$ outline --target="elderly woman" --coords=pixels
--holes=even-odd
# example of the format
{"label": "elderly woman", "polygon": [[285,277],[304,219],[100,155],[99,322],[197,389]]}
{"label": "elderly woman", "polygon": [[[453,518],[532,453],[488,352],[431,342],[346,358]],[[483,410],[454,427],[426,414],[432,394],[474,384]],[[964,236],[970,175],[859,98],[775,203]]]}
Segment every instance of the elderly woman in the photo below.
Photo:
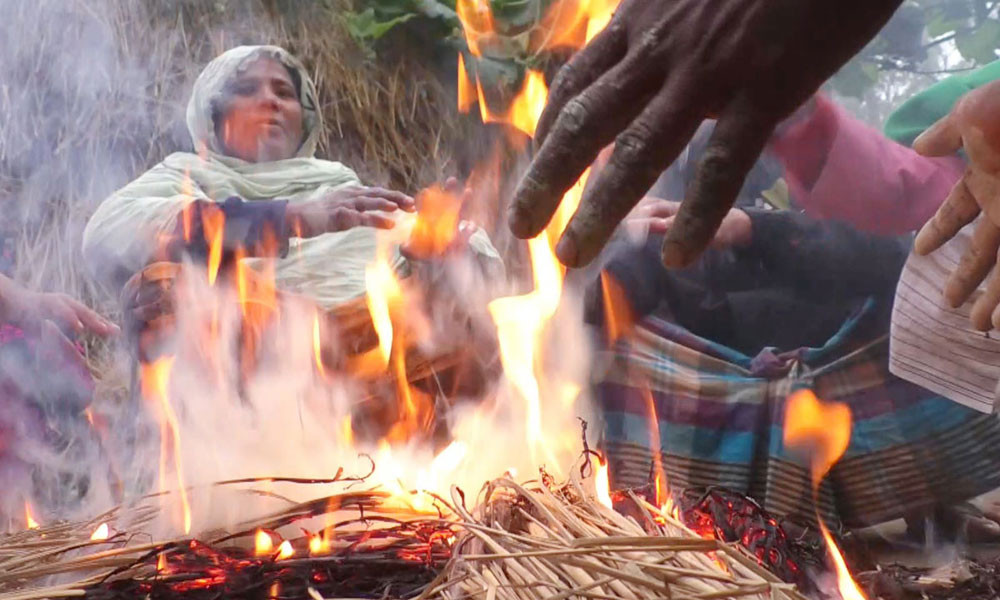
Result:
{"label": "elderly woman", "polygon": [[[313,157],[323,129],[314,86],[302,64],[285,50],[272,46],[244,46],[229,50],[212,61],[197,78],[187,110],[187,124],[197,153],[176,152],[103,202],[85,229],[83,250],[100,276],[120,283],[154,260],[205,251],[201,215],[215,207],[225,215],[225,249],[228,256],[238,247],[251,256],[278,254],[275,280],[280,289],[308,296],[326,308],[364,294],[364,267],[375,259],[377,228],[391,228],[399,211],[415,211],[414,199],[400,192],[361,185],[356,174],[343,164]],[[475,232],[468,243],[479,257],[500,261],[484,233]],[[399,268],[406,260],[397,252],[394,265]]]}
{"label": "elderly woman", "polygon": [[[314,86],[302,64],[285,50],[272,46],[250,46],[231,49],[213,60],[196,80],[187,111],[187,123],[196,152],[176,152],[104,201],[92,217],[84,233],[83,251],[101,278],[118,285],[130,279],[125,296],[126,320],[131,334],[139,334],[137,350],[143,361],[157,356],[163,331],[159,317],[174,310],[170,285],[154,279],[174,268],[161,261],[176,262],[189,255],[201,264],[220,212],[224,217],[222,265],[231,264],[241,252],[244,261],[272,257],[277,290],[305,298],[333,314],[367,312],[363,303],[350,302],[365,296],[365,268],[377,259],[377,229],[392,229],[401,213],[416,210],[414,198],[400,192],[361,185],[355,172],[343,164],[313,157],[323,129]],[[486,313],[463,320],[441,302],[459,302],[462,295],[447,292],[455,264],[464,264],[462,289],[485,290],[481,282],[503,264],[484,232],[460,223],[453,243],[445,248],[448,261],[414,260],[412,249],[391,248],[390,262],[400,276],[417,274],[428,303],[434,302],[437,314],[447,314],[436,339],[468,339],[464,332],[485,331]],[[480,343],[457,360],[435,367],[433,382],[418,373],[410,382],[465,395],[480,388],[497,363],[492,343]],[[352,347],[342,349],[351,354],[375,339],[363,320],[341,336]],[[372,418],[355,419],[355,425],[371,428],[375,436],[392,424],[394,412],[388,409]],[[331,368],[351,364],[329,343],[330,356],[323,357]],[[436,348],[423,357],[432,360],[449,349]],[[392,408],[391,391],[377,393]],[[456,327],[464,328],[462,336],[452,335]]]}

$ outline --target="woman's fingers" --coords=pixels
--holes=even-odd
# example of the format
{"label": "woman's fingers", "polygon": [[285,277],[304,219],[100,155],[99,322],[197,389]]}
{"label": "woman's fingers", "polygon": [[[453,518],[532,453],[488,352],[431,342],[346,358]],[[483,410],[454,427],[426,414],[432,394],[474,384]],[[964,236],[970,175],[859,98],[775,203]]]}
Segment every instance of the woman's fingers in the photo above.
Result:
{"label": "woman's fingers", "polygon": [[980,212],[979,205],[966,184],[966,177],[963,177],[953,188],[945,201],[939,208],[935,214],[921,229],[914,242],[914,251],[920,255],[925,255],[937,249],[953,237],[966,225],[972,222]]}
{"label": "woman's fingers", "polygon": [[363,187],[358,193],[359,196],[368,197],[375,197],[390,201],[406,211],[411,212],[415,210],[415,199],[404,193],[379,187]]}
{"label": "woman's fingers", "polygon": [[87,330],[101,337],[108,337],[120,333],[119,327],[103,317],[96,312],[79,302],[70,298],[69,300],[79,322],[81,322]]}
{"label": "woman's fingers", "polygon": [[353,208],[359,212],[374,211],[393,212],[401,208],[397,203],[383,198],[375,197],[359,197],[353,203]]}
{"label": "woman's fingers", "polygon": [[[946,300],[954,308],[961,306],[972,294],[983,281],[996,264],[997,260],[997,253],[1000,248],[1000,229],[987,218],[981,218],[977,223],[969,247],[962,257],[958,266],[949,279],[944,292]],[[991,314],[991,309],[986,315]]]}
{"label": "woman's fingers", "polygon": [[952,154],[962,147],[962,138],[957,121],[952,113],[939,120],[914,140],[913,149],[924,156],[944,156]]}

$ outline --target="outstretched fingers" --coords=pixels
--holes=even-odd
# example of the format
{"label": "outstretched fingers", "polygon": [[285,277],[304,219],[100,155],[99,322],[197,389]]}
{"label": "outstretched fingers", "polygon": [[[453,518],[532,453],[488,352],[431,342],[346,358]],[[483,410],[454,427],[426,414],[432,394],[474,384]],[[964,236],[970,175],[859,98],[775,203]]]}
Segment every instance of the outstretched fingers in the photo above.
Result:
{"label": "outstretched fingers", "polygon": [[962,139],[957,122],[952,113],[936,122],[914,140],[913,147],[918,153],[927,156],[944,156],[952,154],[962,147]]}
{"label": "outstretched fingers", "polygon": [[[562,106],[555,123],[518,186],[510,209],[509,224],[513,233],[520,238],[534,237],[548,224],[566,191],[578,180],[581,174],[594,160],[602,149],[639,114],[645,104],[643,99],[655,90],[656,78],[649,77],[638,54],[628,57]],[[637,99],[624,109],[619,101],[623,96]]]}
{"label": "outstretched fingers", "polygon": [[965,176],[955,184],[955,185],[944,202],[939,208],[935,214],[921,229],[915,238],[914,251],[920,255],[926,255],[937,249],[953,237],[965,226],[973,221],[980,212],[980,207],[967,185]]}
{"label": "outstretched fingers", "polygon": [[722,221],[734,203],[747,174],[757,160],[780,117],[772,112],[759,109],[749,100],[738,98],[723,111],[696,171],[695,178],[677,215],[664,240],[662,251],[663,263],[669,267],[681,267],[691,264],[710,243]]}
{"label": "outstretched fingers", "polygon": [[[972,294],[984,280],[997,261],[997,253],[1000,248],[1000,229],[988,219],[984,217],[977,222],[969,247],[963,255],[958,266],[950,277],[944,291],[945,298],[954,309],[961,306]],[[979,322],[988,323],[991,310],[982,315]]]}
{"label": "outstretched fingers", "polygon": [[545,108],[540,116],[535,133],[535,144],[540,145],[544,142],[547,134],[568,101],[581,93],[624,57],[628,46],[624,23],[614,17],[609,24],[582,49],[575,53],[565,65],[561,67],[553,81],[549,92]]}
{"label": "outstretched fingers", "polygon": [[556,249],[557,256],[566,266],[577,267],[589,263],[602,249],[617,227],[684,147],[700,123],[702,118],[692,88],[678,81],[658,93],[628,128],[617,137],[612,155],[595,180],[588,186],[579,208],[567,227]]}

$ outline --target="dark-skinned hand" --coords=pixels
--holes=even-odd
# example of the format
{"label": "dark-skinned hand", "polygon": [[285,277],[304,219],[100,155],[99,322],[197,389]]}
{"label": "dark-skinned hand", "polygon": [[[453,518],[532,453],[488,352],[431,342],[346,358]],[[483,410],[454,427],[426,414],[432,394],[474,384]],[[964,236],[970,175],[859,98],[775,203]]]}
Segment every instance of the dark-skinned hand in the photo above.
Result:
{"label": "dark-skinned hand", "polygon": [[510,227],[522,239],[537,235],[552,217],[562,197],[607,144],[616,143],[608,164],[590,185],[556,249],[560,260],[568,266],[584,266],[598,254],[616,228],[666,167],[672,163],[706,116],[719,120],[680,210],[664,241],[663,258],[668,267],[690,264],[707,246],[732,205],[746,175],[778,123],[810,97],[819,86],[878,32],[901,0],[624,0],[607,27],[559,71],[537,129],[537,153],[519,186],[511,208]]}

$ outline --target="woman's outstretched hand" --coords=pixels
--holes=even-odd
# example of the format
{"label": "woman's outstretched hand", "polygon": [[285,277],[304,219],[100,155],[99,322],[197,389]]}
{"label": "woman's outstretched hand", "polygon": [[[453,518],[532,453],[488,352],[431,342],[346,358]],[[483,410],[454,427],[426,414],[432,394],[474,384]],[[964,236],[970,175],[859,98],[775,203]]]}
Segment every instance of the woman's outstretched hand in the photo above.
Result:
{"label": "woman's outstretched hand", "polygon": [[63,331],[81,334],[89,332],[105,338],[117,334],[119,330],[117,326],[80,302],[65,294],[31,291],[7,277],[0,275],[0,321],[7,322],[29,329],[41,329],[47,321],[54,323]]}
{"label": "woman's outstretched hand", "polygon": [[976,224],[970,244],[959,265],[950,277],[945,290],[946,301],[953,307],[962,306],[992,272],[984,293],[974,303],[970,317],[974,328],[984,331],[1000,327],[1000,269],[997,265],[1000,248],[1000,80],[971,91],[960,100],[950,114],[931,127],[914,142],[914,149],[927,156],[945,156],[963,148],[969,160],[968,169],[931,220],[920,230],[915,242],[915,252],[924,255],[934,251],[956,235],[964,227],[983,214]]}
{"label": "woman's outstretched hand", "polygon": [[602,149],[614,140],[615,148],[606,167],[592,181],[556,250],[560,260],[568,266],[584,266],[596,256],[617,227],[665,168],[673,162],[705,117],[719,119],[691,186],[664,241],[663,258],[668,267],[690,264],[707,247],[732,205],[748,170],[752,167],[776,125],[804,101],[871,38],[889,18],[901,0],[624,0],[607,27],[565,65],[556,77],[537,131],[538,152],[519,186],[511,208],[510,227],[519,238],[535,237],[549,222],[563,196]]}
{"label": "woman's outstretched hand", "polygon": [[379,213],[400,210],[411,212],[415,211],[415,202],[413,198],[401,192],[376,187],[350,186],[330,191],[319,199],[302,202],[289,203],[286,209],[286,228],[296,237],[309,238],[328,233],[364,226],[386,229],[394,227],[394,220]]}

